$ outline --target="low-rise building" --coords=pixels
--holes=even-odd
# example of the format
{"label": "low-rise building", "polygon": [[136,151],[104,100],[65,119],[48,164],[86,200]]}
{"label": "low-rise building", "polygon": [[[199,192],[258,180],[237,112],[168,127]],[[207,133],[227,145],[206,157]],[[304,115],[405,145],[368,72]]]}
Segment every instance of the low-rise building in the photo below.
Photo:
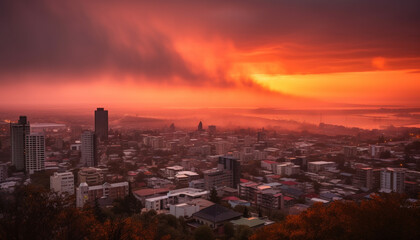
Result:
{"label": "low-rise building", "polygon": [[70,195],[74,194],[74,176],[72,172],[65,172],[61,173],[55,172],[54,175],[50,176],[50,189],[61,194],[62,194],[66,193]]}
{"label": "low-rise building", "polygon": [[197,225],[192,225],[193,227],[197,227],[200,225],[206,225],[213,229],[218,229],[218,228],[223,226],[223,224],[232,220],[234,220],[239,219],[242,215],[242,213],[239,213],[222,206],[218,204],[215,204],[211,206],[203,209],[191,215]]}
{"label": "low-rise building", "polygon": [[317,173],[321,171],[323,171],[327,169],[327,168],[331,168],[335,166],[335,164],[334,162],[322,161],[315,161],[313,162],[308,162],[308,172]]}
{"label": "low-rise building", "polygon": [[91,186],[95,185],[99,185],[103,183],[104,178],[102,169],[98,168],[91,167],[87,167],[85,168],[81,168],[78,173],[78,183],[79,185],[84,182],[88,184],[87,185]]}
{"label": "low-rise building", "polygon": [[86,204],[90,204],[92,207],[96,200],[98,200],[98,203],[102,206],[110,205],[115,199],[119,198],[123,198],[129,194],[129,186],[128,182],[121,182],[117,183],[105,183],[101,185],[89,186],[85,183],[81,183],[76,190],[76,207],[82,207]]}

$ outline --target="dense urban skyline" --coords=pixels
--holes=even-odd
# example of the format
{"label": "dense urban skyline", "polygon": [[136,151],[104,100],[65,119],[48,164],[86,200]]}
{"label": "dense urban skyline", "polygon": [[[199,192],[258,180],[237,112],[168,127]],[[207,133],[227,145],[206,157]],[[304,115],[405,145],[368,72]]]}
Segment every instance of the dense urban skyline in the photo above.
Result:
{"label": "dense urban skyline", "polygon": [[420,235],[420,2],[416,0],[292,0],[243,0],[239,1],[203,0],[120,0],[1,0],[0,5],[0,239],[28,239],[203,240],[243,240],[386,239],[418,240]]}

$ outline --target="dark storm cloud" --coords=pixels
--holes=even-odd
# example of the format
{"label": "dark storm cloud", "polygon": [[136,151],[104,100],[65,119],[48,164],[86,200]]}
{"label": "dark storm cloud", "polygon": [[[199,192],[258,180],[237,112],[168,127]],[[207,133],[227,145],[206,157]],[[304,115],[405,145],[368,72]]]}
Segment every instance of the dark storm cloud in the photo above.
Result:
{"label": "dark storm cloud", "polygon": [[[69,75],[77,75],[90,74],[101,71],[105,68],[130,73],[138,74],[157,79],[163,79],[174,76],[192,80],[200,77],[191,71],[180,56],[174,50],[170,39],[158,32],[143,34],[126,26],[125,30],[130,37],[128,44],[121,44],[113,40],[112,34],[106,27],[94,21],[80,4],[76,2],[44,1],[7,1],[0,1],[0,73],[53,73]],[[139,45],[147,49],[147,53],[136,50]]]}
{"label": "dark storm cloud", "polygon": [[[224,78],[223,67],[218,79],[212,79],[198,69],[193,69],[174,48],[170,34],[154,29],[148,20],[152,18],[174,30],[180,35],[199,34],[204,38],[220,37],[232,41],[236,48],[245,51],[267,46],[271,48],[269,55],[275,55],[291,65],[289,72],[316,73],[326,71],[363,71],[372,69],[370,62],[360,60],[379,56],[394,59],[394,67],[398,69],[418,68],[420,56],[420,1],[416,0],[393,1],[389,0],[311,0],[277,1],[273,0],[213,1],[42,1],[25,1],[3,0],[0,4],[0,73],[5,74],[28,73],[42,73],[70,75],[87,75],[105,71],[141,75],[156,81],[168,81],[173,77],[177,77],[190,84],[200,84],[204,81],[212,81],[222,86],[232,86],[232,82]],[[149,29],[145,31],[140,30],[134,25],[126,24],[113,14],[109,21],[110,25],[115,26],[128,37],[128,41],[119,42],[117,32],[102,21],[95,19],[103,9],[95,6],[109,6],[108,11],[121,14],[130,13],[137,17],[142,26]]]}

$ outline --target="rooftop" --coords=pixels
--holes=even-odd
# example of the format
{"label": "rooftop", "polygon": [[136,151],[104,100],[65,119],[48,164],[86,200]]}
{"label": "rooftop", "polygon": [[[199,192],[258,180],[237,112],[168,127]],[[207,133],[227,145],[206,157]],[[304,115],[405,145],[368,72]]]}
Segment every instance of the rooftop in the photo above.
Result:
{"label": "rooftop", "polygon": [[230,222],[235,225],[245,225],[251,228],[261,226],[265,224],[265,221],[258,218],[252,217],[250,218],[241,218],[237,220],[233,220],[231,221]]}
{"label": "rooftop", "polygon": [[229,221],[227,220],[232,220],[241,216],[242,214],[229,209],[218,204],[215,204],[211,206],[203,209],[193,214],[193,217],[195,217],[207,220],[215,223],[220,222]]}

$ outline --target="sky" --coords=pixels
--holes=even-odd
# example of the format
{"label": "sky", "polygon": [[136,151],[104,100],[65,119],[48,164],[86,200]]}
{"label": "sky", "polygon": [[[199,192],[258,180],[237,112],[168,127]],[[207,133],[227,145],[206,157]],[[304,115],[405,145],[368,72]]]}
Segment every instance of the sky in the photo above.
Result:
{"label": "sky", "polygon": [[2,0],[0,6],[0,107],[27,107],[78,106],[134,109],[145,108],[288,108],[292,109],[364,106],[395,106],[420,107],[420,2],[416,0],[393,1],[387,0],[296,0],[292,1],[272,0],[211,1],[159,0],[147,1],[75,0],[71,1],[53,0]]}

